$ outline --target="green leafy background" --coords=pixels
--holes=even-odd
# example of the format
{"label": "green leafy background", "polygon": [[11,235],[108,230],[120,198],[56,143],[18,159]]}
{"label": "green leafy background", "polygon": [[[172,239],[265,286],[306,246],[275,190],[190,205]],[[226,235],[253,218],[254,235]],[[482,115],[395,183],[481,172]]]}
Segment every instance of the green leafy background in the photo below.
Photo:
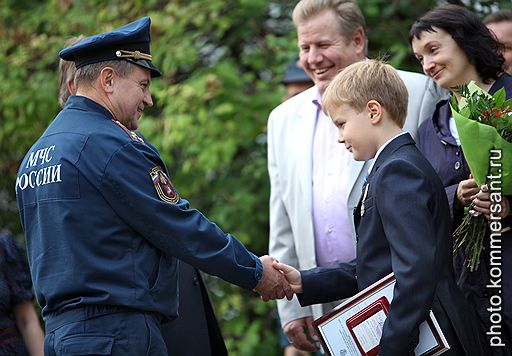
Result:
{"label": "green leafy background", "polygon": [[[14,194],[14,184],[18,166],[25,153],[58,112],[57,93],[58,52],[68,38],[82,33],[88,35],[111,30],[146,15],[152,17],[152,53],[155,63],[166,74],[151,84],[155,106],[145,112],[140,129],[144,136],[159,149],[181,194],[224,229],[233,233],[256,254],[266,254],[268,245],[268,206],[269,186],[266,168],[266,123],[269,112],[280,103],[284,90],[280,83],[286,63],[297,55],[295,33],[290,17],[296,1],[258,0],[136,0],[132,1],[66,0],[0,0],[0,226],[11,231],[23,243]],[[273,317],[275,304],[262,302],[258,297],[214,277],[206,276],[208,287],[230,353],[234,355],[280,355],[276,322]],[[385,57],[397,68],[422,71],[413,57],[407,40],[408,29],[413,21],[435,5],[437,1],[359,0],[367,19],[370,57]],[[510,1],[467,1],[466,5],[484,14],[499,6],[510,7]]]}

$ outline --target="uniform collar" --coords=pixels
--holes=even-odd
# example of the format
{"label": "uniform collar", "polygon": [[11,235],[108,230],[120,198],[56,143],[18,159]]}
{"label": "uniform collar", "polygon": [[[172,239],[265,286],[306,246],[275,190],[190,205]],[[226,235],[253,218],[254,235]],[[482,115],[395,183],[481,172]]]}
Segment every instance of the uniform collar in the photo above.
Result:
{"label": "uniform collar", "polygon": [[95,112],[100,113],[105,116],[110,120],[115,119],[111,113],[106,108],[94,101],[86,97],[74,95],[69,97],[63,109],[63,110],[69,110],[73,109],[82,111]]}

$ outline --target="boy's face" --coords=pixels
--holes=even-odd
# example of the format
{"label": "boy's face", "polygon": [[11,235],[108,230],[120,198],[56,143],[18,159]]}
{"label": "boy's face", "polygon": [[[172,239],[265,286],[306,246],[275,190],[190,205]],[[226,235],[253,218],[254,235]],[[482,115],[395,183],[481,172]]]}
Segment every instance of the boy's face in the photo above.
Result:
{"label": "boy's face", "polygon": [[338,142],[343,143],[348,150],[353,154],[353,158],[358,161],[365,161],[373,158],[377,152],[372,134],[374,130],[371,123],[370,113],[366,108],[361,111],[357,110],[349,105],[345,104],[341,104],[335,108],[331,114],[331,118],[333,122],[338,129]]}

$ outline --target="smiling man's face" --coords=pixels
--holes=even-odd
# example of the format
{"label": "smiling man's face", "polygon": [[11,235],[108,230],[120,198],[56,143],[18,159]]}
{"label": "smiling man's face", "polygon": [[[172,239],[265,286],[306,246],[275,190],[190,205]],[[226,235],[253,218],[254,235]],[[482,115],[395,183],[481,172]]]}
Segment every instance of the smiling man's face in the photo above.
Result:
{"label": "smiling man's face", "polygon": [[336,74],[349,65],[360,60],[364,59],[364,44],[365,42],[364,33],[361,29],[355,32],[352,38],[345,38],[340,32],[338,26],[338,20],[335,14],[332,10],[325,10],[297,25],[298,43],[300,54],[300,62],[306,72],[312,79],[319,89],[320,93],[323,93]]}

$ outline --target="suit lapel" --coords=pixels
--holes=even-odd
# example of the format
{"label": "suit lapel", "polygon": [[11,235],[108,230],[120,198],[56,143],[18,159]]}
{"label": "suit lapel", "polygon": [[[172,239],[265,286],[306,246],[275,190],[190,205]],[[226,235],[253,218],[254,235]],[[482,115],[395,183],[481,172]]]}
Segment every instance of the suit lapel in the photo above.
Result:
{"label": "suit lapel", "polygon": [[363,186],[363,191],[360,198],[354,213],[354,223],[357,229],[362,216],[364,213],[363,202],[367,197],[369,190],[370,186],[372,183],[372,179],[379,167],[397,150],[401,147],[405,145],[411,144],[415,144],[415,142],[412,138],[408,132],[397,137],[390,142],[382,151],[379,155],[367,178],[366,186]]}
{"label": "suit lapel", "polygon": [[312,164],[313,142],[313,138],[316,120],[317,108],[312,102],[315,98],[316,90],[311,90],[311,95],[303,101],[302,106],[298,111],[296,130],[294,134],[295,143],[294,147],[298,150],[297,169],[302,190],[305,194],[305,199],[311,199],[312,191]]}

